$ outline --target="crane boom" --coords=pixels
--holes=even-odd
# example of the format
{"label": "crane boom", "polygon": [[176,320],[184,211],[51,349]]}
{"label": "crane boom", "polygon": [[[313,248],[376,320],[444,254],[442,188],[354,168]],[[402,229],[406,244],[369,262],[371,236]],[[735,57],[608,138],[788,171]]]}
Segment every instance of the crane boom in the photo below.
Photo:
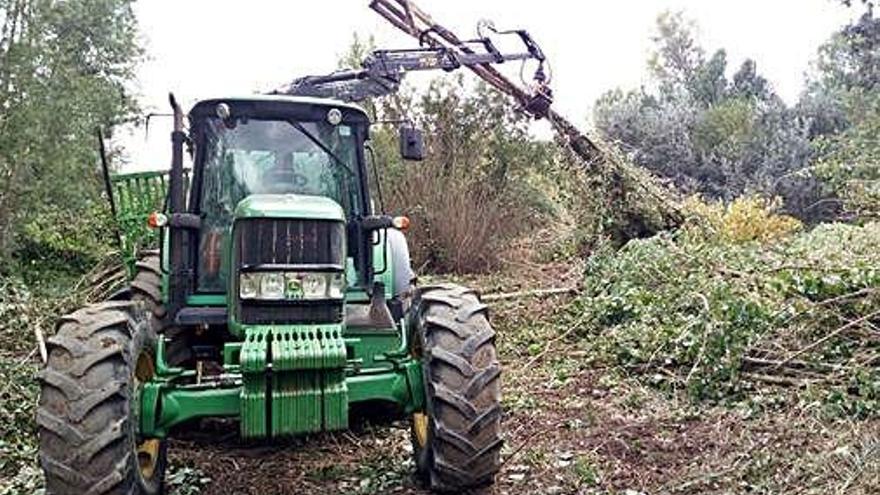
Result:
{"label": "crane boom", "polygon": [[429,32],[422,33],[420,48],[384,50],[375,50],[361,63],[361,68],[340,70],[326,75],[300,77],[284,87],[276,89],[273,93],[302,96],[331,97],[345,101],[358,102],[369,98],[383,96],[397,92],[404,76],[409,72],[434,70],[453,71],[463,67],[477,67],[513,61],[536,60],[538,65],[533,77],[535,90],[525,101],[524,109],[537,118],[544,116],[549,108],[552,98],[543,66],[545,57],[539,46],[524,29],[495,33],[517,35],[525,48],[521,51],[512,53],[502,53],[489,37],[483,36],[473,40],[459,41],[453,46],[444,46],[426,42]]}
{"label": "crane boom", "polygon": [[[651,234],[680,225],[684,220],[675,193],[644,170],[630,163],[599,139],[581,131],[567,119],[551,108],[553,99],[545,69],[545,54],[525,30],[499,31],[490,25],[483,25],[496,35],[518,36],[525,49],[514,53],[502,53],[488,36],[479,35],[478,39],[466,40],[436,22],[411,0],[370,0],[369,6],[391,24],[416,39],[421,47],[413,49],[373,51],[362,63],[362,68],[342,70],[327,75],[301,77],[273,93],[306,96],[329,97],[355,102],[396,93],[406,73],[415,71],[438,70],[450,71],[466,67],[491,86],[514,99],[523,111],[537,119],[546,118],[551,124],[559,140],[569,148],[580,161],[587,174],[599,179],[594,182],[610,207],[609,213],[617,216],[611,236],[624,240]],[[534,60],[538,62],[531,83],[517,84],[496,69],[497,64],[518,60]]]}
{"label": "crane boom", "polygon": [[[679,207],[676,193],[645,171],[630,163],[614,151],[613,147],[605,146],[601,141],[582,132],[568,120],[549,106],[553,99],[541,100],[542,89],[538,87],[521,87],[499,72],[491,63],[478,63],[466,65],[476,75],[503,93],[512,97],[526,110],[537,118],[547,118],[558,137],[581,161],[588,174],[597,178],[608,203],[618,205],[609,210],[618,216],[611,237],[618,237],[623,240],[652,234],[665,229],[674,228],[683,223],[684,217]],[[424,46],[467,53],[471,50],[458,36],[435,21],[411,0],[370,0],[370,7],[395,27],[415,38]],[[537,109],[533,108],[536,103],[542,105]]]}

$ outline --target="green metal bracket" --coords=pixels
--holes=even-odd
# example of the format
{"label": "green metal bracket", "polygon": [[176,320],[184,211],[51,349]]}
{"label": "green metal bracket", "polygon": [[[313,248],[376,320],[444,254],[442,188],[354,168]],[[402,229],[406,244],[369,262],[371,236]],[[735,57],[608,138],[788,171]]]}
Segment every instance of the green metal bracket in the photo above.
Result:
{"label": "green metal bracket", "polygon": [[[375,400],[397,403],[405,413],[423,410],[425,402],[423,389],[421,362],[410,361],[395,371],[344,376],[341,370],[307,370],[300,373],[286,373],[272,377],[281,379],[273,382],[271,431],[275,435],[290,435],[325,430],[345,429],[348,424],[348,411],[351,403]],[[140,433],[146,437],[165,437],[173,426],[200,417],[240,417],[245,421],[245,408],[248,404],[243,398],[247,386],[232,385],[224,387],[192,386],[180,387],[164,382],[149,382],[141,390]],[[251,416],[250,432],[269,431],[266,410],[262,409],[260,418]],[[246,438],[266,438],[253,436]],[[263,397],[267,388],[263,388]]]}
{"label": "green metal bracket", "polygon": [[141,394],[141,403],[140,432],[144,437],[165,437],[171,427],[192,419],[211,416],[215,417],[234,416],[239,415],[240,403],[240,391],[239,387],[227,388],[208,388],[200,387],[176,389],[166,384],[150,383],[145,385]]}
{"label": "green metal bracket", "polygon": [[396,403],[403,406],[404,412],[408,413],[424,409],[425,402],[422,381],[422,375],[421,362],[411,361],[395,372],[387,372],[372,374],[363,374],[347,377],[346,381],[349,391],[349,399],[350,403],[372,400],[380,400]]}
{"label": "green metal bracket", "polygon": [[172,367],[167,363],[166,357],[166,340],[164,336],[161,335],[157,340],[156,351],[156,373],[159,377],[166,378],[172,378],[182,374],[184,371],[182,368]]}
{"label": "green metal bracket", "polygon": [[223,350],[224,368],[228,368],[231,366],[240,366],[240,358],[242,346],[242,343],[238,342],[232,342],[230,343],[225,343]]}

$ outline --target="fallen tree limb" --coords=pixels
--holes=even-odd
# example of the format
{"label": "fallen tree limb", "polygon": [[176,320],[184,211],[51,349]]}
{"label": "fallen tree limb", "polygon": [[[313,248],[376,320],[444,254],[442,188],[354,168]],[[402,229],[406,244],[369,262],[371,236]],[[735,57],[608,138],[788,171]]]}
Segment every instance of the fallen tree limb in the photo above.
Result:
{"label": "fallen tree limb", "polygon": [[821,383],[826,383],[830,380],[820,379],[798,378],[783,376],[766,375],[755,373],[744,373],[743,378],[750,381],[761,382],[773,385],[777,385],[801,388],[814,384]]}
{"label": "fallen tree limb", "polygon": [[574,294],[579,291],[579,287],[564,287],[560,288],[538,289],[512,292],[506,293],[493,293],[482,296],[482,301],[496,301],[523,298],[536,298],[547,297],[555,295]]}
{"label": "fallen tree limb", "polygon": [[[785,363],[785,367],[796,369],[801,369],[812,370],[820,372],[828,372],[845,371],[849,368],[845,366],[820,362],[814,362],[792,359]],[[779,368],[783,365],[783,361],[779,360],[744,356],[742,359],[745,368]]]}
{"label": "fallen tree limb", "polygon": [[880,316],[880,310],[877,310],[850,321],[810,344],[802,348],[780,362],[776,367],[776,369],[780,368],[801,355],[842,333],[847,330],[875,317]]}

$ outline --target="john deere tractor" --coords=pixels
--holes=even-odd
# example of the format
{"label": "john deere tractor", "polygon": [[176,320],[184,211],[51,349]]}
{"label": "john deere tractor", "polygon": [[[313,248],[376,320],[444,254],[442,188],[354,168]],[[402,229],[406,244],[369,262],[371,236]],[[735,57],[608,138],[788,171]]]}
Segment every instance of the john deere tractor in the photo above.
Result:
{"label": "john deere tractor", "polygon": [[[299,79],[274,95],[200,100],[186,115],[171,97],[174,121],[170,171],[111,176],[105,166],[108,189],[130,275],[130,285],[107,302],[91,305],[61,318],[55,335],[48,340],[48,362],[41,374],[42,388],[37,417],[40,435],[40,458],[49,494],[161,494],[169,435],[209,417],[236,419],[242,439],[260,441],[347,429],[352,405],[386,405],[409,418],[417,473],[432,490],[458,492],[491,484],[498,469],[501,444],[500,367],[486,307],[474,291],[455,285],[416,286],[404,233],[409,220],[376,212],[368,178],[380,186],[369,142],[372,122],[355,101],[393,91],[406,71],[477,65],[544,57],[524,31],[516,32],[528,48],[521,54],[502,55],[487,39],[477,40],[486,50],[433,48],[373,52],[361,69]],[[424,150],[420,132],[404,121],[400,144],[403,159],[421,159]],[[539,65],[535,95],[524,108],[535,115],[546,111],[550,101]],[[184,168],[184,154],[191,155],[192,168]]]}

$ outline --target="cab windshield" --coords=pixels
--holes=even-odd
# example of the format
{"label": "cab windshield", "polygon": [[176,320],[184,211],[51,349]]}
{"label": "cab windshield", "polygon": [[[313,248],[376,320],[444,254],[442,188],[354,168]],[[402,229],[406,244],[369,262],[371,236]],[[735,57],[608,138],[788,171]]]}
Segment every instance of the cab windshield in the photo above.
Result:
{"label": "cab windshield", "polygon": [[200,245],[199,289],[207,291],[223,291],[225,282],[224,271],[219,265],[221,241],[231,227],[235,208],[240,201],[252,194],[296,194],[322,196],[335,200],[349,216],[358,215],[361,202],[359,198],[356,133],[353,127],[344,124],[335,126],[325,122],[282,120],[237,119],[233,124],[216,118],[205,121],[203,174],[200,207],[203,218]]}
{"label": "cab windshield", "polygon": [[209,216],[213,212],[230,215],[239,201],[252,194],[299,194],[323,196],[336,200],[348,214],[353,213],[359,203],[358,198],[355,132],[347,125],[334,126],[323,122],[303,122],[280,120],[240,120],[229,126],[219,119],[210,119],[207,124],[205,136],[205,156],[202,198],[202,212]]}

